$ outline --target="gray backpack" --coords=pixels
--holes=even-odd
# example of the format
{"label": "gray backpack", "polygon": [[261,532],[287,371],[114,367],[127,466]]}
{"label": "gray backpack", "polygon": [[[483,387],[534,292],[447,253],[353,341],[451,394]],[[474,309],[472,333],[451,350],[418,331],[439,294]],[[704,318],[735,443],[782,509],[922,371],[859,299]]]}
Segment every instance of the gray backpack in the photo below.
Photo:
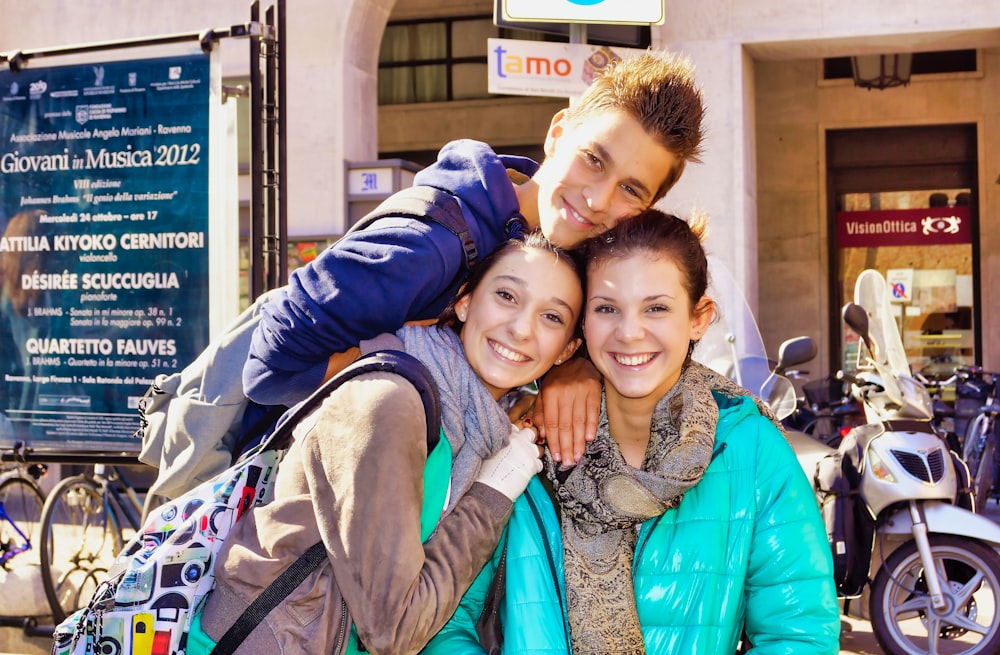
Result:
{"label": "gray backpack", "polygon": [[[150,489],[150,494],[174,498],[228,468],[236,458],[267,435],[288,407],[269,406],[251,426],[244,426],[244,417],[250,402],[243,393],[241,371],[249,353],[252,334],[260,320],[260,311],[274,291],[262,295],[248,308],[188,366],[174,373],[157,375],[139,404],[140,426],[135,435],[143,440],[139,460],[159,469],[158,477]],[[476,260],[478,253],[457,200],[451,193],[433,187],[417,186],[396,193],[352,227],[349,233],[366,227],[383,217],[415,218],[437,223],[447,228],[462,242],[465,255],[463,277]]]}

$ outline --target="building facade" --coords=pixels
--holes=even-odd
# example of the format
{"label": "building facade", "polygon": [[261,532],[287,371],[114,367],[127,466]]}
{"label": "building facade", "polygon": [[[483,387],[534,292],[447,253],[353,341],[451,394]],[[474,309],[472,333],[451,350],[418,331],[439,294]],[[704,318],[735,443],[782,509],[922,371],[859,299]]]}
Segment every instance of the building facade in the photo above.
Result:
{"label": "building facade", "polygon": [[[711,216],[709,250],[726,256],[754,306],[770,353],[785,339],[805,333],[819,340],[821,356],[809,369],[813,377],[831,372],[844,358],[837,314],[853,259],[835,245],[839,211],[919,207],[932,192],[953,192],[947,205],[960,204],[955,196],[968,192],[973,231],[969,248],[940,256],[898,251],[887,265],[877,251],[861,255],[865,263],[917,271],[918,284],[924,271],[951,270],[939,287],[957,287],[956,297],[928,308],[950,316],[970,302],[972,317],[956,361],[975,359],[989,369],[1000,369],[1000,286],[1000,236],[994,231],[1000,207],[1000,15],[991,1],[969,0],[941,3],[896,0],[832,2],[818,0],[730,2],[675,0],[666,3],[666,24],[650,28],[651,45],[684,52],[692,59],[709,108],[703,164],[693,165],[659,207],[683,215],[702,210]],[[290,0],[286,7],[287,118],[289,235],[295,239],[328,239],[345,231],[346,166],[392,154],[433,151],[452,138],[471,137],[521,152],[540,145],[552,114],[567,103],[561,99],[530,97],[473,98],[379,105],[379,62],[388,23],[492,15],[493,0]],[[0,29],[0,51],[25,50],[226,27],[249,20],[249,4],[243,0],[155,2],[151,0],[40,0],[30,3],[5,2]],[[914,76],[908,86],[879,91],[856,88],[849,79],[825,79],[824,59],[868,54],[975,50],[975,70]],[[233,38],[221,43],[224,78],[245,79],[249,67],[245,42]],[[904,171],[878,188],[864,172],[882,167]],[[943,138],[941,148],[908,147],[896,156],[893,135],[911,143]],[[863,161],[851,159],[867,143],[889,143]],[[920,175],[921,166],[938,166],[940,177]],[[900,307],[903,315],[918,318],[913,308]]]}

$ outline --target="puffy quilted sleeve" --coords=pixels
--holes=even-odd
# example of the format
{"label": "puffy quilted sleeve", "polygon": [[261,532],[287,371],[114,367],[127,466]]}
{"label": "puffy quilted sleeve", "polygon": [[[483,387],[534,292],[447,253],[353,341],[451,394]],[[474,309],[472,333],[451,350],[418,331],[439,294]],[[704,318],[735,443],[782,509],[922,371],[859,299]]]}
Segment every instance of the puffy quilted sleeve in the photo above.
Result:
{"label": "puffy quilted sleeve", "polygon": [[759,419],[759,444],[756,500],[758,511],[747,574],[747,606],[746,629],[756,655],[784,654],[835,655],[839,652],[840,622],[838,600],[832,574],[832,557],[814,493],[790,446],[777,429],[765,419]]}
{"label": "puffy quilted sleeve", "polygon": [[485,651],[478,640],[476,625],[484,610],[486,599],[502,553],[506,537],[506,532],[500,542],[494,555],[487,563],[463,597],[453,616],[423,650],[421,655],[485,655]]}

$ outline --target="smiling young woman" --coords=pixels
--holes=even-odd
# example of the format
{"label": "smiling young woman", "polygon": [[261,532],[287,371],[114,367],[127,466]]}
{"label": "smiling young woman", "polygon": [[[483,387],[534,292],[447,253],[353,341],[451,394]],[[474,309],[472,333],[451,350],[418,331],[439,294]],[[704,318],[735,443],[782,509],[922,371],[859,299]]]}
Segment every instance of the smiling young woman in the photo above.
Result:
{"label": "smiling young woman", "polygon": [[[532,481],[516,504],[504,539],[450,621],[425,649],[430,655],[476,652],[476,619],[483,615],[486,598],[501,598],[488,611],[501,619],[502,653],[734,653],[744,631],[752,644],[795,655],[835,655],[839,649],[839,614],[829,546],[812,489],[769,410],[744,389],[690,359],[691,352],[711,320],[714,306],[706,295],[708,272],[700,226],[651,209],[584,244],[588,265],[584,334],[590,359],[605,378],[597,433],[577,465],[560,464],[546,453],[544,474]],[[506,586],[503,594],[489,594],[490,584]]]}
{"label": "smiling young woman", "polygon": [[[439,388],[443,451],[427,452],[422,403],[415,387],[398,375],[382,372],[363,374],[344,383],[295,428],[294,440],[277,473],[274,501],[251,509],[235,525],[215,565],[216,585],[193,626],[187,645],[189,655],[207,654],[252,600],[295,558],[322,539],[328,558],[249,634],[237,653],[329,653],[348,640],[346,653],[373,652],[416,653],[445,622],[496,546],[516,499],[541,467],[535,431],[514,428],[497,400],[510,389],[532,382],[579,346],[578,321],[583,308],[582,271],[577,259],[552,246],[539,234],[531,234],[505,243],[475,266],[462,289],[436,325],[411,325],[377,339],[376,348],[402,349],[422,362]],[[424,527],[424,498],[447,498],[443,510],[431,507],[429,531]],[[424,472],[429,458],[443,455],[447,470]]]}

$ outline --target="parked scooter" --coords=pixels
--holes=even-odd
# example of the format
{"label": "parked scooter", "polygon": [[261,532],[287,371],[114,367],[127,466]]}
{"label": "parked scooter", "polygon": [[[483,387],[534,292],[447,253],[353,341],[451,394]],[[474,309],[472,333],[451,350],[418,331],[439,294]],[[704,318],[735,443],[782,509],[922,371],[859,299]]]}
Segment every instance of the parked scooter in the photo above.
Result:
{"label": "parked scooter", "polygon": [[[955,504],[959,489],[956,466],[964,466],[930,425],[931,403],[925,389],[912,377],[890,307],[884,278],[876,271],[865,271],[858,280],[854,302],[845,307],[845,321],[861,336],[857,373],[849,378],[853,394],[865,407],[867,423],[851,430],[836,451],[801,433],[785,431],[808,477],[812,480],[830,536],[837,585],[846,613],[871,620],[875,636],[886,653],[893,655],[996,655],[1000,650],[1000,525]],[[718,303],[723,320],[712,326],[694,352],[695,358],[738,382],[768,402],[779,418],[794,407],[794,389],[765,364],[767,358],[753,316],[725,267],[713,259],[711,297]],[[851,602],[867,595],[868,604]]]}

